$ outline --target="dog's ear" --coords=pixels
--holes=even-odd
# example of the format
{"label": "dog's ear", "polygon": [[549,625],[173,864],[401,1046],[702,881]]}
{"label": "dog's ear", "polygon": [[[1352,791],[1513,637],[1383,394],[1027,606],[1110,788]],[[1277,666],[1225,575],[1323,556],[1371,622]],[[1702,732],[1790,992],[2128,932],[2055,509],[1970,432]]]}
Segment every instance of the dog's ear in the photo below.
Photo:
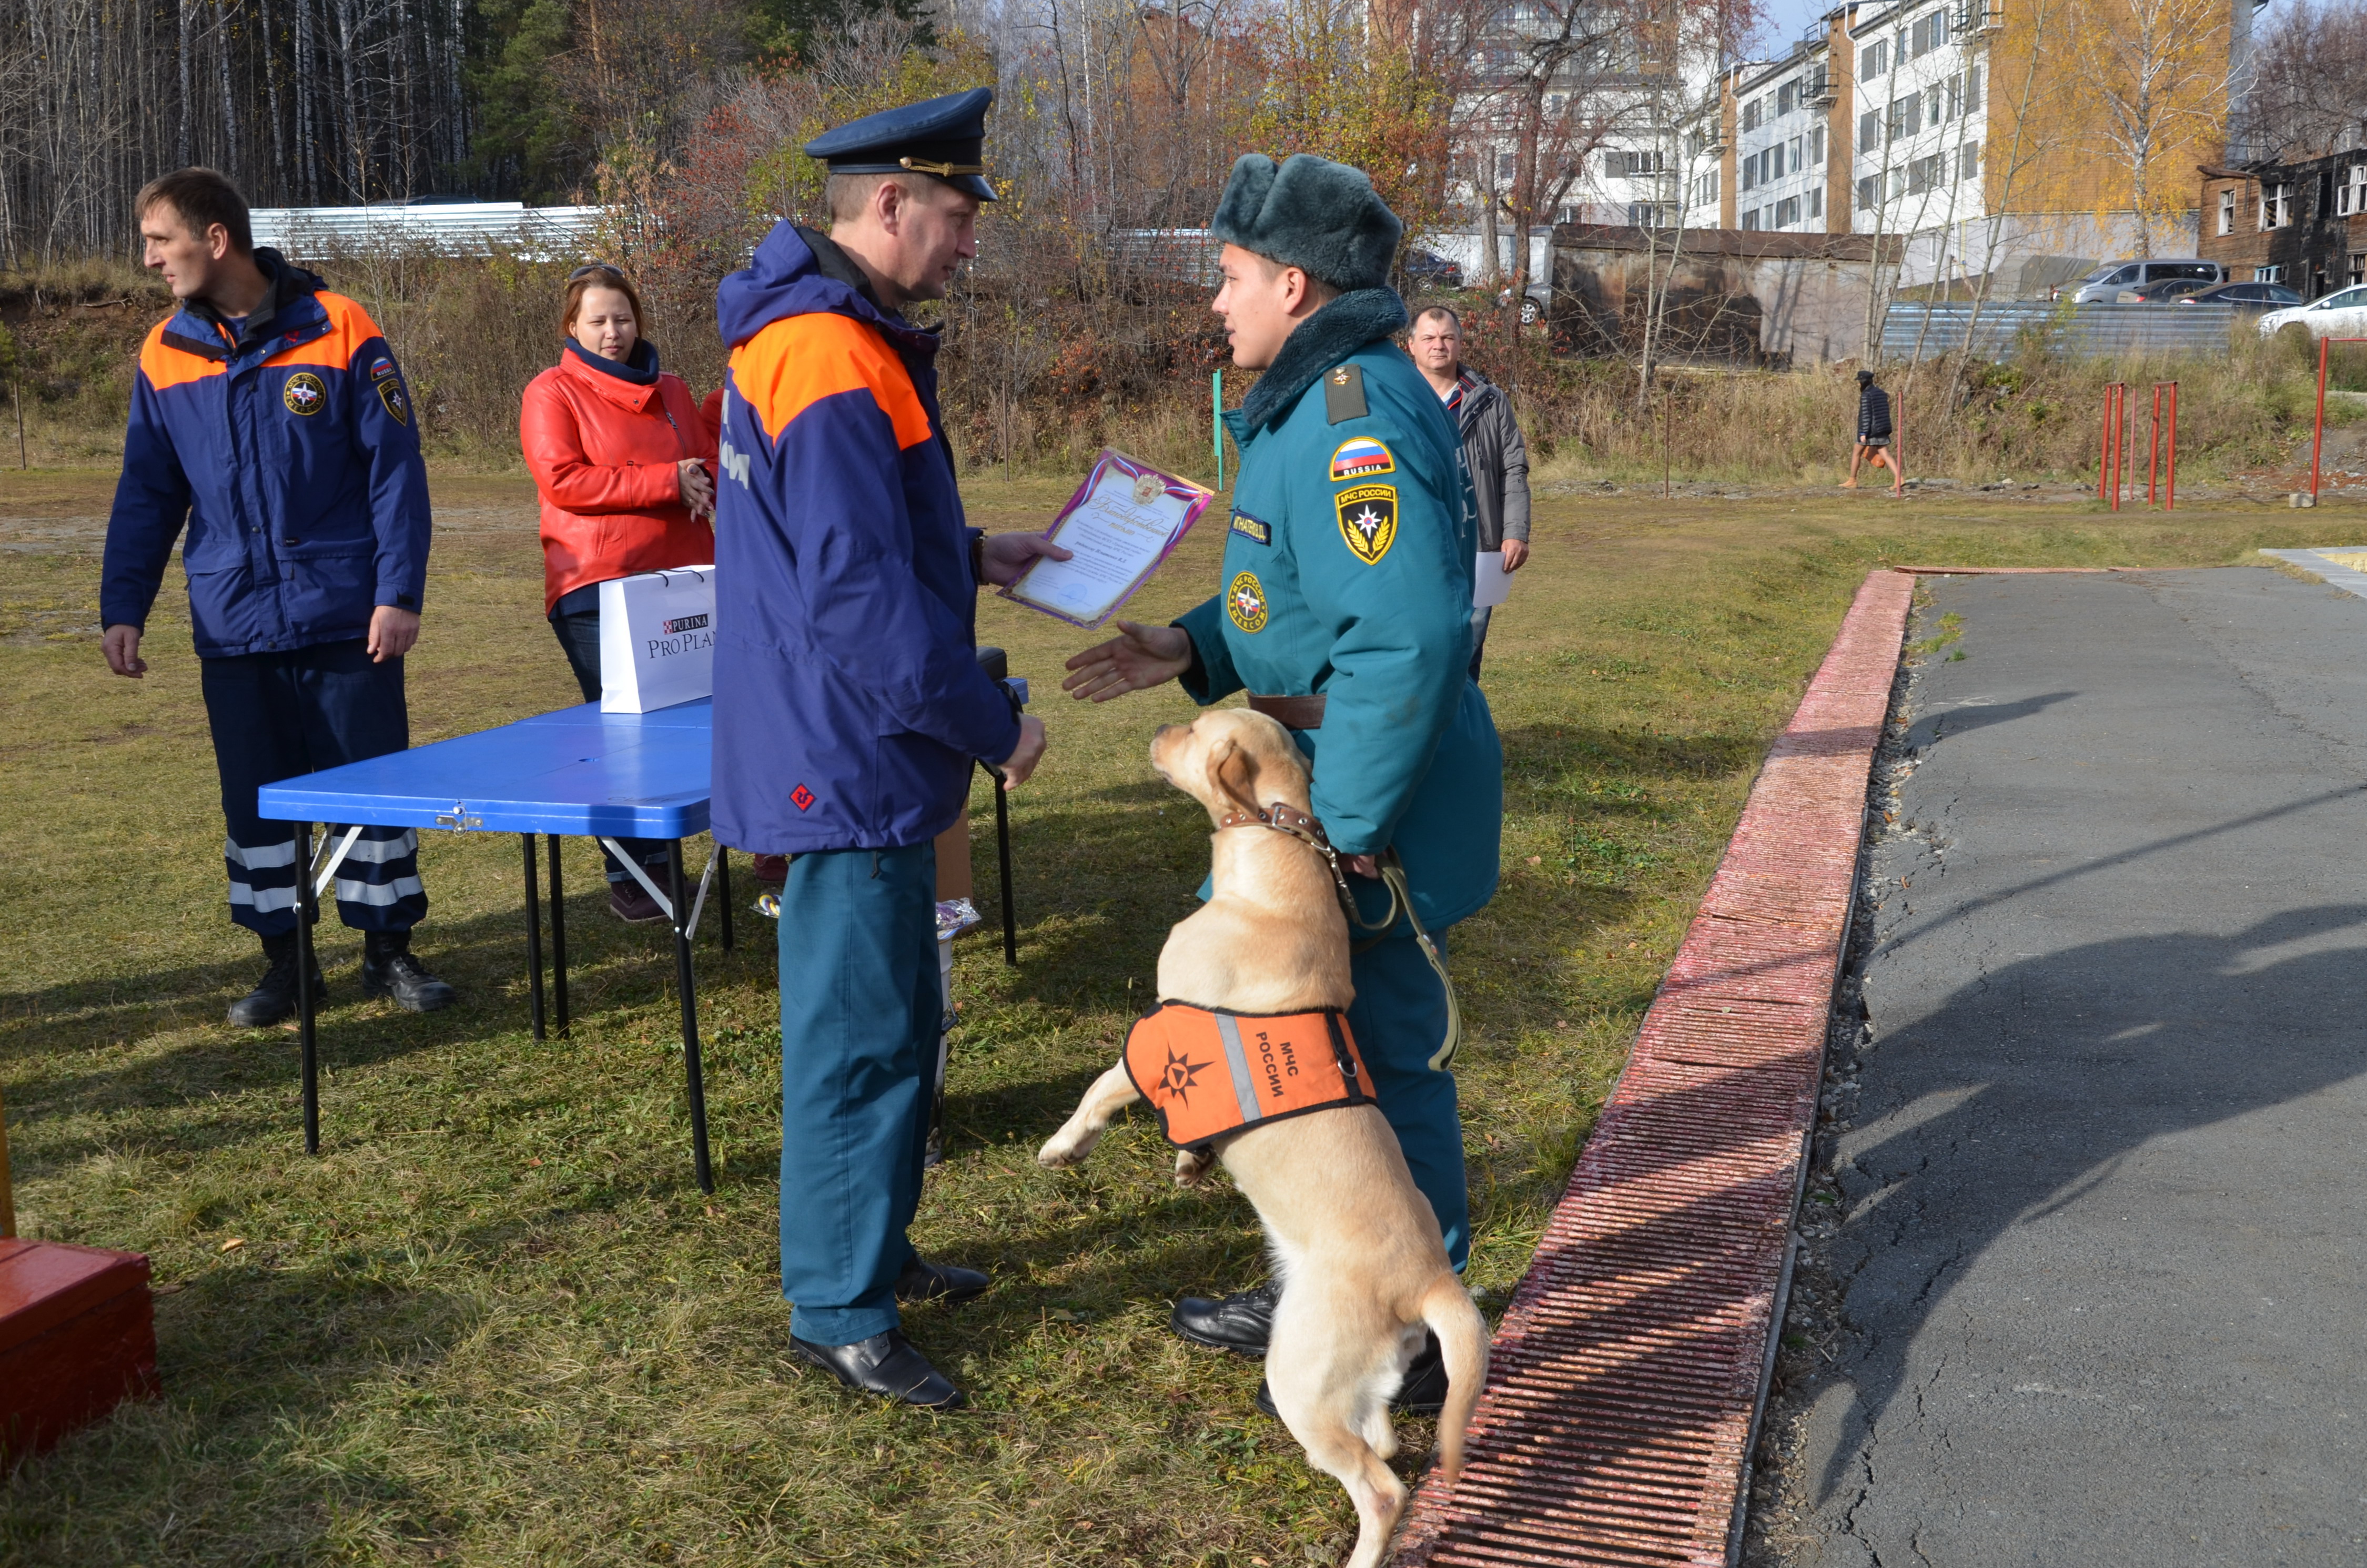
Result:
{"label": "dog's ear", "polygon": [[1247,812],[1255,812],[1260,809],[1255,794],[1255,760],[1229,735],[1217,742],[1208,752],[1208,775],[1215,792]]}

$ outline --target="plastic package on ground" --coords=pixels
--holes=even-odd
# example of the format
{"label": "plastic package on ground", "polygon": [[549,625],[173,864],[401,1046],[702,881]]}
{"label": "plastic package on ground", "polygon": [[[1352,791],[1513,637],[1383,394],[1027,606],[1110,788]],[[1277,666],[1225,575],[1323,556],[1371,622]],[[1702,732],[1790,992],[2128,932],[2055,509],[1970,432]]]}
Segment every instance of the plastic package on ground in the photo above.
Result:
{"label": "plastic package on ground", "polygon": [[982,918],[968,897],[937,902],[935,908],[936,930],[939,940],[945,941],[979,924]]}

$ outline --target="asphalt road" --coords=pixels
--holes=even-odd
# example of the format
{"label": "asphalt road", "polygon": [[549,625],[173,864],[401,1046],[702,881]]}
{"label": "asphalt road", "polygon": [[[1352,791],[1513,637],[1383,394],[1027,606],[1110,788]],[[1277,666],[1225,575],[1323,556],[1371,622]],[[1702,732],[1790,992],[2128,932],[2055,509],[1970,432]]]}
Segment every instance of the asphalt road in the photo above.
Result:
{"label": "asphalt road", "polygon": [[1828,1256],[1845,1286],[1837,1361],[1818,1385],[1796,1460],[1808,1562],[1892,1568],[2184,1568],[2367,1563],[2367,601],[2259,569],[1932,580],[1937,608],[1962,616],[1964,659],[1931,663],[1919,675],[1898,835],[1873,857],[1875,945],[1863,975],[1871,1036],[1834,1166],[1845,1218]]}

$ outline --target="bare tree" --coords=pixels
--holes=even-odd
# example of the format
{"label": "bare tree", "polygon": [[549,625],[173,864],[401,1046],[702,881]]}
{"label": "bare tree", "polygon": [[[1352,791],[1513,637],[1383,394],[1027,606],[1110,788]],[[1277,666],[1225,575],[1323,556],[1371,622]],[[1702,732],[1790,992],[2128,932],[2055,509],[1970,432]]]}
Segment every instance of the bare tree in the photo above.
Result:
{"label": "bare tree", "polygon": [[2367,6],[2340,0],[2321,6],[2305,0],[2293,0],[2253,42],[2248,70],[2240,83],[2238,121],[2231,128],[2253,157],[2285,160],[2320,155],[2359,144],[2367,134]]}

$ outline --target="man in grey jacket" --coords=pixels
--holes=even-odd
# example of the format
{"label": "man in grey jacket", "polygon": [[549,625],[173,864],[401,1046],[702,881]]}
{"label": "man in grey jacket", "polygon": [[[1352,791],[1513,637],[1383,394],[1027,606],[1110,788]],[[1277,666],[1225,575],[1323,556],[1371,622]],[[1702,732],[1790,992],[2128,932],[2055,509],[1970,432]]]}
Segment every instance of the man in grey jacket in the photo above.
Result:
{"label": "man in grey jacket", "polygon": [[[1458,315],[1445,305],[1433,305],[1419,312],[1412,324],[1409,344],[1410,356],[1457,423],[1473,486],[1478,516],[1478,548],[1482,552],[1501,551],[1506,572],[1517,571],[1529,555],[1530,507],[1525,445],[1505,392],[1461,363],[1462,333]],[[1492,607],[1473,608],[1470,676],[1477,681]]]}

